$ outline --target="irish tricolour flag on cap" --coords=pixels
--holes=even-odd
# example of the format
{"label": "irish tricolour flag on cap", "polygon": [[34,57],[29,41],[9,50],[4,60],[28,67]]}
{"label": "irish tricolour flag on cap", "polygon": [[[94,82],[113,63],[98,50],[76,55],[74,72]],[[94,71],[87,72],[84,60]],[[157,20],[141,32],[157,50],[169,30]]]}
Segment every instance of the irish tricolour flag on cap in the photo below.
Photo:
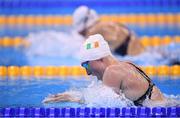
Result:
{"label": "irish tricolour flag on cap", "polygon": [[87,51],[89,49],[98,48],[99,46],[99,42],[97,41],[92,43],[87,43],[86,46]]}

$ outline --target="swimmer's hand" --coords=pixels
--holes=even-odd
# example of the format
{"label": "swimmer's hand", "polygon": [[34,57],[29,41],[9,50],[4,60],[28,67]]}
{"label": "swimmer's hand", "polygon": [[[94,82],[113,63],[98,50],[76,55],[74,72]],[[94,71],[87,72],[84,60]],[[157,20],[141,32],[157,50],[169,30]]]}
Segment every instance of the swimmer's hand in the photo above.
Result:
{"label": "swimmer's hand", "polygon": [[67,92],[64,93],[61,93],[53,95],[50,95],[43,100],[42,102],[45,103],[60,102],[76,102],[81,103],[81,99],[77,97],[73,97],[73,95],[71,95],[70,91],[69,93]]}

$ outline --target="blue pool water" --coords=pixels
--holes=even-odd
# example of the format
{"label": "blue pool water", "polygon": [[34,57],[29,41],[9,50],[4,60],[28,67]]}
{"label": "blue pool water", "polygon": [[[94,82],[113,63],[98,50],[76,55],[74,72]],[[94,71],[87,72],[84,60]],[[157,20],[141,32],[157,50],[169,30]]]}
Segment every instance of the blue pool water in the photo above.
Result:
{"label": "blue pool water", "polygon": [[[0,29],[0,37],[2,37],[6,36],[13,37],[18,36],[25,37],[31,33],[37,33],[41,31],[48,31],[50,30],[62,32],[63,31],[67,31],[72,28],[70,27],[72,26],[65,26],[61,25],[63,26],[35,26],[37,27],[29,26],[1,26]],[[141,26],[136,24],[137,25],[128,24],[129,29],[133,30],[139,37],[146,35],[147,36],[158,36],[162,37],[168,35],[168,36],[172,36],[179,35],[180,33],[180,27],[177,25],[160,25],[156,24],[155,26],[148,25],[145,27]]]}
{"label": "blue pool water", "polygon": [[[25,79],[21,78],[14,80],[9,78],[0,80],[0,89],[1,93],[0,98],[0,106],[3,107],[82,107],[94,105],[92,106],[97,107],[122,107],[124,104],[118,101],[113,98],[105,98],[110,94],[114,95],[111,93],[102,94],[100,100],[94,95],[99,94],[98,89],[101,90],[98,88],[96,91],[91,92],[86,89],[92,82],[96,82],[95,79],[85,79],[84,77],[80,78],[69,78],[71,77],[63,79],[64,78],[50,78],[32,79]],[[84,90],[87,94],[89,91],[89,94],[83,95],[87,98],[87,102],[86,104],[82,104],[67,102],[44,104],[42,102],[46,96],[47,97],[50,94],[56,94],[61,92],[70,91],[78,91],[83,93]],[[180,79],[172,79],[168,78],[164,79],[157,77],[153,79],[154,82],[167,97],[173,99],[180,100],[180,88],[179,83],[180,85]],[[104,93],[108,91],[103,90]],[[104,101],[106,101],[106,104],[104,104]],[[91,90],[95,90],[93,89],[88,89]]]}

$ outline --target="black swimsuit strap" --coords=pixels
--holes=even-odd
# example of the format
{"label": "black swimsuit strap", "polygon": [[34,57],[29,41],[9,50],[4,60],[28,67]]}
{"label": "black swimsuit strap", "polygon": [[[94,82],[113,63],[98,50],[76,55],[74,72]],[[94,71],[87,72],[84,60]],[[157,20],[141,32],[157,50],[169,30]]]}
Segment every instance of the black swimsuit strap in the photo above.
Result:
{"label": "black swimsuit strap", "polygon": [[128,29],[128,35],[123,43],[124,44],[121,44],[116,50],[115,48],[115,53],[120,54],[122,56],[123,56],[127,55],[128,47],[129,43],[131,39],[131,30],[130,32],[129,28],[122,24],[119,24],[119,26],[125,28],[127,31]]}
{"label": "black swimsuit strap", "polygon": [[152,81],[148,75],[138,67],[132,63],[128,62],[126,62],[134,66],[143,77],[150,83],[152,83]]}
{"label": "black swimsuit strap", "polygon": [[127,53],[129,43],[131,38],[130,39],[130,35],[129,34],[125,40],[125,42],[116,49],[115,48],[115,52],[121,55],[121,56],[125,56]]}
{"label": "black swimsuit strap", "polygon": [[145,93],[146,94],[144,94],[139,98],[137,100],[133,101],[136,106],[142,106],[143,101],[147,98],[147,95],[150,100],[151,96],[151,93],[153,89],[153,86],[155,85],[150,85],[148,89]]}
{"label": "black swimsuit strap", "polygon": [[149,86],[146,92],[138,99],[134,101],[134,104],[137,106],[142,106],[143,101],[145,100],[148,95],[149,100],[151,97],[151,93],[154,85],[155,85],[152,81],[140,68],[133,64],[129,62],[126,62],[134,66],[143,77],[148,81],[149,85]]}

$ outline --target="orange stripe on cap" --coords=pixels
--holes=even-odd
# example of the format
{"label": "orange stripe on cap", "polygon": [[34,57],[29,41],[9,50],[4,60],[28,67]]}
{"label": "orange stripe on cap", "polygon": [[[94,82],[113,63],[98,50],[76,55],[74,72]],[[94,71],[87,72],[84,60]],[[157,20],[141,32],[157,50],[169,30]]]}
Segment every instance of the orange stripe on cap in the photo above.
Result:
{"label": "orange stripe on cap", "polygon": [[95,48],[98,48],[99,46],[99,42],[96,41],[94,44]]}

